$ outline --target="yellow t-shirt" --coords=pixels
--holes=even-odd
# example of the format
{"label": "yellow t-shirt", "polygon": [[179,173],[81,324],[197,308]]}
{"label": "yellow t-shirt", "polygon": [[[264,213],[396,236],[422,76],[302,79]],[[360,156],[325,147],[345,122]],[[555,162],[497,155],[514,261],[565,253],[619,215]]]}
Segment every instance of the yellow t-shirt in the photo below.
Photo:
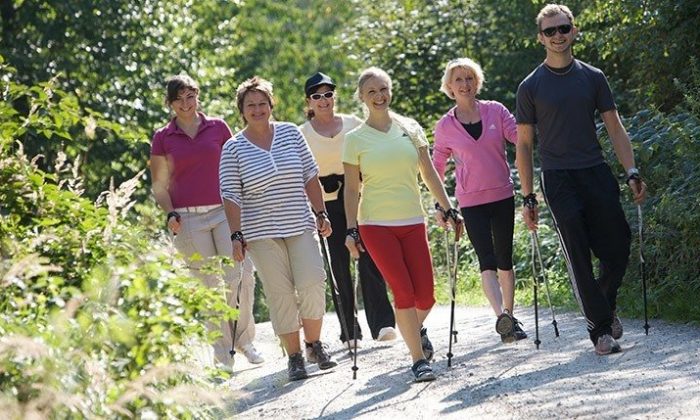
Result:
{"label": "yellow t-shirt", "polygon": [[416,146],[409,136],[400,127],[395,120],[387,133],[375,129],[364,123],[355,129],[346,134],[342,158],[343,162],[358,166],[362,176],[362,185],[358,219],[358,224],[398,225],[423,222],[424,212],[421,203],[418,184],[419,160]]}

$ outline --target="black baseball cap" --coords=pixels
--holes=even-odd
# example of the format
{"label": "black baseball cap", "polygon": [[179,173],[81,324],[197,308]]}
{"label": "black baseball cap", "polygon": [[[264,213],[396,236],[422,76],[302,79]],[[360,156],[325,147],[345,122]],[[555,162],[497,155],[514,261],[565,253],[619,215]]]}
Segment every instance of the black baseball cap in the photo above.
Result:
{"label": "black baseball cap", "polygon": [[336,85],[332,79],[327,75],[321,72],[317,72],[306,80],[305,87],[305,93],[307,97],[318,87],[322,85],[328,85],[335,91]]}

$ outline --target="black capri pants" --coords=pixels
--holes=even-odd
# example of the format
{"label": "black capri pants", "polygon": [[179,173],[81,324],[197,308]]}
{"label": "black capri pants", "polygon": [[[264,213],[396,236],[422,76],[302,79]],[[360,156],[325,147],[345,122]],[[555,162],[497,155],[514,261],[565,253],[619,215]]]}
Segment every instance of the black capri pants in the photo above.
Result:
{"label": "black capri pants", "polygon": [[478,257],[481,272],[489,270],[511,270],[513,265],[512,258],[514,223],[514,196],[503,200],[469,207],[462,207],[461,212],[464,220],[467,233]]}

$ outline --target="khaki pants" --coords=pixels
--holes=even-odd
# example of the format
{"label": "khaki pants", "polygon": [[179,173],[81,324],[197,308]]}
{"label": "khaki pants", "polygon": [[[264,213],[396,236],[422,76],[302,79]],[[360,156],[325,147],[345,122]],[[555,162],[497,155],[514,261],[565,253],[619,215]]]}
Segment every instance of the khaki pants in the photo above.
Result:
{"label": "khaki pants", "polygon": [[299,331],[301,324],[300,319],[321,319],[325,312],[325,286],[326,274],[324,264],[321,256],[317,234],[311,231],[307,231],[300,235],[284,238],[252,240],[248,242],[248,250],[258,272],[265,294],[270,314],[271,322],[276,335],[280,335]]}
{"label": "khaki pants", "polygon": [[[238,283],[241,279],[241,269],[243,270],[240,299],[239,314],[236,331],[236,348],[239,349],[252,343],[255,336],[255,327],[253,315],[253,309],[255,281],[253,275],[253,265],[249,258],[242,263],[234,266],[227,265],[223,267],[223,279],[219,275],[207,273],[202,269],[209,262],[207,257],[220,256],[232,257],[232,244],[230,238],[230,232],[224,211],[223,206],[206,213],[181,213],[181,231],[175,238],[175,245],[177,249],[185,258],[188,267],[195,276],[200,279],[207,287],[216,288],[226,294],[229,305],[235,308]],[[223,321],[218,325],[208,325],[209,330],[218,330],[223,334],[214,344],[214,351],[217,362],[228,364],[231,359],[231,329],[227,321]]]}

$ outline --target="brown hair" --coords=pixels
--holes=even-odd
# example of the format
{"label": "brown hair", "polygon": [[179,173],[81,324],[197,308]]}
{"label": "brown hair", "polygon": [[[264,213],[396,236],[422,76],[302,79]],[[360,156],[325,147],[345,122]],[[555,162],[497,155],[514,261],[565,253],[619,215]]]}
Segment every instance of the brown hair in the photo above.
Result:
{"label": "brown hair", "polygon": [[198,95],[199,91],[199,86],[192,78],[184,74],[169,77],[166,82],[166,97],[165,99],[166,105],[169,105],[176,100],[177,100],[178,96],[183,89],[187,89],[195,91]]}
{"label": "brown hair", "polygon": [[249,92],[256,91],[264,94],[267,98],[270,108],[274,108],[275,103],[273,93],[273,84],[267,80],[257,76],[251,78],[246,80],[239,85],[236,90],[236,102],[240,115],[247,124],[247,122],[243,116],[244,101],[245,97]]}
{"label": "brown hair", "polygon": [[541,9],[536,18],[536,22],[538,30],[542,30],[541,25],[541,21],[545,18],[553,17],[559,14],[563,14],[570,20],[571,24],[575,26],[573,13],[571,11],[566,5],[554,4],[548,4]]}

